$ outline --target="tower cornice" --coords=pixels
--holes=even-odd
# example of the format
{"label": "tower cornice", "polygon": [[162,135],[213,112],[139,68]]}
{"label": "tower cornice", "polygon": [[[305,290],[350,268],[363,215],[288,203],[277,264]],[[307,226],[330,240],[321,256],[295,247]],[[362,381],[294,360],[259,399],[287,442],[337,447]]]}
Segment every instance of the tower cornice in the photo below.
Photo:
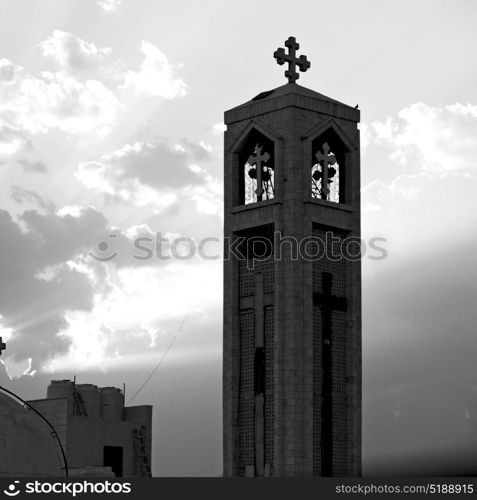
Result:
{"label": "tower cornice", "polygon": [[224,117],[225,124],[228,124],[247,119],[288,107],[296,107],[314,111],[326,115],[351,121],[357,123],[360,121],[360,110],[324,95],[312,90],[294,83],[289,83],[269,91],[263,92],[248,101],[225,112]]}

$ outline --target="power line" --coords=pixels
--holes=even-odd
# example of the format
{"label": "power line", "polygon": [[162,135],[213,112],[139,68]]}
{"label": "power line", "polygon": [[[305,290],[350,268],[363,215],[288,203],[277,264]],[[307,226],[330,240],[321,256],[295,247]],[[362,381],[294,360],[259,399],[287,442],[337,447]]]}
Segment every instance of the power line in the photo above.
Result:
{"label": "power line", "polygon": [[187,313],[184,317],[177,330],[175,334],[161,358],[145,381],[134,394],[127,402],[126,404],[130,404],[143,389],[151,379],[160,367],[168,353],[174,344],[180,333],[190,313]]}

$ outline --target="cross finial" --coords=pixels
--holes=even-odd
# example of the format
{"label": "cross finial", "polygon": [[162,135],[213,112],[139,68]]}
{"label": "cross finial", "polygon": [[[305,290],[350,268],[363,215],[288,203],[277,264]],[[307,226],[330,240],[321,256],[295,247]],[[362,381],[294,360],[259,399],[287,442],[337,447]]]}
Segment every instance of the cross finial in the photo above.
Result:
{"label": "cross finial", "polygon": [[262,196],[264,191],[262,183],[262,168],[263,170],[262,162],[264,163],[269,162],[270,156],[266,151],[263,155],[261,154],[262,148],[258,143],[254,149],[254,155],[251,155],[247,161],[251,166],[256,165],[256,170],[257,188],[256,190],[257,200],[261,202]]}
{"label": "cross finial", "polygon": [[322,182],[321,193],[322,193],[322,197],[326,200],[329,193],[329,188],[328,183],[332,182],[331,179],[335,174],[336,170],[331,167],[337,162],[336,158],[332,153],[330,154],[330,145],[326,142],[322,145],[323,153],[320,151],[318,151],[315,156],[322,168],[321,178]]}
{"label": "cross finial", "polygon": [[0,337],[0,355],[1,357],[2,351],[6,349],[6,345],[3,341],[2,337]]}
{"label": "cross finial", "polygon": [[287,41],[285,41],[285,45],[289,50],[287,54],[283,48],[278,48],[274,53],[274,57],[279,65],[283,65],[286,61],[288,64],[288,70],[285,71],[285,75],[288,79],[289,83],[295,83],[299,77],[299,73],[295,70],[298,65],[299,70],[303,72],[310,68],[310,63],[305,55],[301,55],[298,59],[296,56],[296,52],[300,46],[296,41],[295,37],[289,37]]}

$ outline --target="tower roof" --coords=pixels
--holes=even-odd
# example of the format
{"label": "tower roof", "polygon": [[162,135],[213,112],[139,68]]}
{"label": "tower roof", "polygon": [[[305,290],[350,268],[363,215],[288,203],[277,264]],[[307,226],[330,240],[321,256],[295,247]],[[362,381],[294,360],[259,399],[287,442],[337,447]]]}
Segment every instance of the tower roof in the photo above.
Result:
{"label": "tower roof", "polygon": [[344,106],[351,107],[347,105],[329,97],[315,91],[307,88],[295,83],[296,84],[285,84],[270,91],[263,92],[254,97],[251,101],[255,101],[273,96],[274,97],[283,96],[289,94],[296,94],[306,96],[325,101],[339,104]]}
{"label": "tower roof", "polygon": [[288,83],[271,90],[262,92],[250,100],[225,112],[225,123],[229,123],[249,118],[254,114],[260,114],[284,107],[291,106],[301,107],[318,111],[322,113],[350,120],[354,122],[359,122],[360,116],[360,112],[358,109],[295,83]]}

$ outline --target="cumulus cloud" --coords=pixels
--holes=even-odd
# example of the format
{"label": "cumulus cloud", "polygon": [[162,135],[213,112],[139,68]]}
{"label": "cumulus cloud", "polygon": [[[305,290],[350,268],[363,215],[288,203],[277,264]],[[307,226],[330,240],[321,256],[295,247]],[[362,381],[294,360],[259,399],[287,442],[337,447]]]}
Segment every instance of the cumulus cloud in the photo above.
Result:
{"label": "cumulus cloud", "polygon": [[108,12],[112,12],[116,10],[121,4],[121,0],[97,0],[98,5],[105,11]]}
{"label": "cumulus cloud", "polygon": [[471,235],[469,228],[477,226],[477,200],[475,196],[477,189],[477,176],[459,173],[444,173],[439,175],[424,173],[413,175],[401,175],[388,183],[376,181],[366,186],[362,193],[363,213],[363,233],[366,239],[374,237],[383,237],[388,239],[386,245],[390,255],[383,265],[388,266],[393,265],[400,261],[420,255],[432,255],[436,249],[458,247],[466,244]]}
{"label": "cumulus cloud", "polygon": [[222,201],[223,191],[223,187],[219,180],[211,175],[204,169],[193,164],[192,169],[202,176],[204,182],[200,184],[186,186],[183,191],[186,198],[189,198],[195,205],[199,212],[208,215],[221,215],[223,206]]}
{"label": "cumulus cloud", "polygon": [[421,102],[411,105],[401,110],[396,117],[390,117],[381,121],[374,121],[364,129],[365,143],[385,144],[391,148],[391,159],[402,166],[417,165],[424,171],[433,173],[448,172],[462,172],[475,171],[477,164],[475,160],[477,153],[477,105],[467,104],[459,104],[430,106]]}
{"label": "cumulus cloud", "polygon": [[139,224],[122,231],[118,229],[111,230],[105,239],[99,242],[90,254],[93,258],[99,262],[111,263],[115,268],[156,267],[163,266],[178,261],[193,260],[197,255],[197,243],[194,238],[176,233],[154,231],[146,224]]}
{"label": "cumulus cloud", "polygon": [[157,47],[153,44],[147,41],[141,41],[141,51],[144,55],[144,59],[138,71],[128,70],[125,75],[124,87],[133,89],[138,93],[142,93],[147,95],[169,99],[186,95],[186,86],[183,80],[176,76],[176,66],[170,64],[165,54]]}
{"label": "cumulus cloud", "polygon": [[22,158],[16,161],[18,162],[16,163],[20,164],[25,172],[34,173],[45,173],[48,171],[47,167],[45,163],[41,161],[32,161],[25,158]]}
{"label": "cumulus cloud", "polygon": [[[116,87],[133,90],[137,95],[159,97],[170,99],[183,96],[186,92],[186,84],[175,74],[179,66],[171,64],[165,54],[153,44],[147,41],[142,41],[140,48],[143,55],[143,60],[138,71],[127,69],[123,61],[112,59],[112,49],[108,47],[98,47],[93,43],[84,40],[72,33],[59,30],[55,30],[52,35],[38,45],[42,54],[55,62],[61,71],[81,77],[88,77]],[[19,70],[9,66],[5,66],[5,72],[8,77]],[[0,64],[0,76],[2,66]]]}
{"label": "cumulus cloud", "polygon": [[63,69],[67,69],[72,72],[82,73],[93,68],[94,69],[103,64],[106,57],[111,54],[111,47],[98,48],[93,42],[88,42],[78,37],[71,33],[59,30],[55,30],[46,40],[40,43],[39,47],[43,56],[51,58],[54,61]]}
{"label": "cumulus cloud", "polygon": [[[78,216],[66,215],[61,216],[51,211],[43,215],[35,210],[29,210],[22,213],[16,222],[6,210],[0,210],[0,231],[3,237],[0,242],[0,280],[2,284],[0,291],[0,313],[2,317],[2,326],[11,331],[8,354],[4,359],[8,364],[8,356],[18,361],[32,358],[34,368],[47,359],[67,350],[70,342],[61,332],[68,326],[64,313],[69,310],[89,310],[93,305],[93,290],[91,281],[87,274],[72,266],[70,262],[92,247],[105,231],[106,219],[94,209],[84,208]],[[15,195],[21,197],[35,196],[30,192],[17,190]]]}
{"label": "cumulus cloud", "polygon": [[16,79],[18,75],[22,70],[23,68],[19,66],[15,65],[9,60],[4,58],[0,58],[0,80],[2,84],[6,84],[13,83]]}
{"label": "cumulus cloud", "polygon": [[227,130],[227,126],[222,122],[221,122],[213,125],[212,129],[215,134],[222,134]]}
{"label": "cumulus cloud", "polygon": [[19,186],[11,186],[11,196],[14,201],[20,204],[29,204],[37,208],[45,210],[48,212],[54,212],[56,208],[55,204],[50,200],[38,194],[36,191],[28,190]]}
{"label": "cumulus cloud", "polygon": [[[408,242],[419,241],[420,245],[415,245],[414,252],[423,249],[423,241],[426,245],[437,244],[444,226],[449,237],[464,237],[477,222],[477,209],[475,194],[477,187],[477,164],[475,160],[477,153],[477,106],[459,104],[432,106],[419,103],[405,108],[394,117],[388,117],[384,120],[374,122],[365,128],[368,144],[368,153],[374,155],[384,145],[389,153],[387,159],[378,163],[379,168],[374,170],[376,178],[362,189],[362,197],[364,217],[364,231],[371,227],[376,233],[393,234],[393,241],[399,243],[401,252],[406,247],[408,255],[412,250]],[[368,154],[367,164],[371,162]]]}
{"label": "cumulus cloud", "polygon": [[[157,234],[143,223],[123,231],[109,227],[105,217],[93,208],[66,205],[60,210],[38,193],[16,186],[10,192],[17,203],[36,207],[22,212],[15,220],[6,210],[0,210],[0,230],[3,237],[0,243],[0,279],[3,285],[0,291],[0,330],[8,340],[8,352],[2,357],[10,373],[23,373],[27,365],[28,372],[63,369],[70,367],[112,366],[129,358],[137,359],[145,349],[163,349],[157,338],[172,335],[181,316],[192,311],[198,321],[216,307],[215,298],[221,285],[220,276],[221,264],[217,261],[201,261],[194,257],[184,261],[176,256],[189,256],[189,243],[174,243],[181,235],[177,233],[162,233],[159,247]],[[116,254],[112,260],[100,261],[106,252]],[[200,332],[194,345],[199,345],[203,340]],[[131,338],[129,343],[122,343],[123,336]],[[110,240],[106,250],[100,244]],[[135,344],[135,349],[129,350],[130,344]],[[211,292],[204,294],[205,287]]]}
{"label": "cumulus cloud", "polygon": [[[128,144],[103,158],[117,174],[121,179],[133,178],[137,179],[142,183],[157,188],[162,188],[166,187],[177,188],[185,185],[196,184],[203,182],[200,173],[190,168],[190,163],[196,155],[199,148],[194,148],[179,146],[171,147],[164,143],[159,142],[155,144],[137,142],[133,144]],[[206,154],[205,150],[200,148]]]}
{"label": "cumulus cloud", "polygon": [[[219,318],[220,306],[215,300],[221,289],[221,261],[182,260],[175,257],[179,252],[188,255],[187,247],[171,249],[171,243],[182,235],[163,233],[160,247],[156,247],[156,233],[143,223],[123,231],[116,229],[105,232],[105,223],[97,212],[72,206],[43,216],[34,211],[24,212],[18,224],[11,220],[8,225],[13,228],[18,240],[5,233],[12,245],[37,241],[35,251],[15,253],[15,261],[8,276],[6,270],[0,266],[0,276],[12,297],[11,303],[3,301],[0,310],[0,331],[8,340],[8,352],[4,360],[9,371],[24,372],[24,366],[17,361],[32,359],[31,369],[42,371],[100,368],[105,369],[156,361],[155,353],[163,351],[187,314],[195,318],[189,328],[194,334],[175,355],[197,358],[217,354],[204,327]],[[104,242],[107,234],[114,235],[106,252],[100,250],[92,243]],[[104,263],[89,257],[90,251],[99,257],[114,252],[117,257]],[[153,251],[147,260],[133,259],[133,255],[144,257],[146,247]],[[141,241],[141,251],[133,242],[146,237],[148,242]],[[84,227],[88,223],[92,234],[86,238]],[[24,233],[19,232],[20,223],[24,225]],[[56,243],[51,241],[53,233],[57,235]],[[68,245],[68,236],[75,237]]]}
{"label": "cumulus cloud", "polygon": [[207,210],[211,210],[211,203],[216,211],[220,187],[218,182],[209,175],[206,170],[197,165],[196,161],[210,159],[210,148],[203,144],[195,144],[186,141],[182,144],[172,147],[163,142],[158,142],[154,144],[139,142],[128,144],[96,161],[85,162],[80,164],[76,173],[77,178],[88,188],[101,192],[111,199],[121,200],[141,205],[152,203],[163,208],[171,205],[183,196],[193,198]]}
{"label": "cumulus cloud", "polygon": [[186,84],[176,75],[177,67],[169,62],[165,54],[150,42],[142,41],[141,48],[144,58],[138,70],[128,69],[125,63],[119,59],[112,60],[112,48],[98,46],[71,33],[56,29],[46,40],[39,44],[40,53],[55,63],[54,71],[46,70],[34,75],[29,73],[26,69],[4,58],[0,60],[0,154],[11,155],[17,152],[37,134],[58,131],[74,134],[94,134],[101,137],[108,134],[118,122],[121,112],[125,110],[129,102],[137,98],[160,97],[168,100],[185,95]]}
{"label": "cumulus cloud", "polygon": [[10,156],[19,151],[24,145],[28,143],[28,138],[24,131],[20,127],[9,124],[0,118],[0,155],[6,156]]}
{"label": "cumulus cloud", "polygon": [[[71,348],[68,353],[58,357],[45,368],[52,370],[64,370],[73,366],[80,370],[98,366],[107,369],[113,367],[157,363],[157,353],[163,352],[181,324],[189,316],[194,319],[187,326],[190,338],[180,347],[175,345],[174,354],[186,351],[188,356],[195,358],[216,355],[217,344],[213,345],[205,325],[210,326],[211,318],[220,318],[220,306],[216,300],[221,288],[221,264],[216,262],[197,265],[176,262],[168,266],[126,267],[119,269],[115,275],[111,290],[87,312],[79,311],[68,313],[70,328],[64,333],[71,342]],[[218,325],[214,324],[215,331],[219,331]],[[204,344],[208,350],[204,353]]]}
{"label": "cumulus cloud", "polygon": [[95,80],[79,81],[64,72],[55,72],[44,71],[39,78],[25,74],[17,78],[16,84],[0,85],[0,112],[9,122],[9,127],[31,134],[43,132],[53,129],[57,129],[72,133],[96,133],[103,135],[111,129],[121,105],[112,92],[106,88],[104,84]]}

